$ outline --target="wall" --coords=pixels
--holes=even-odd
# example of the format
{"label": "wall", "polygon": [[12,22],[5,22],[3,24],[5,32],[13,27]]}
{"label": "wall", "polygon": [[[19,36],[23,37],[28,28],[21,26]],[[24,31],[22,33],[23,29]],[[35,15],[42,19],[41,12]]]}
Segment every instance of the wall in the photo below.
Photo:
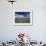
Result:
{"label": "wall", "polygon": [[[38,40],[36,41],[44,40],[42,41],[46,40],[46,35],[45,37],[46,33],[46,20],[45,22],[46,18],[46,0],[16,0],[16,1],[13,5],[9,2],[6,0],[0,0],[0,40],[12,40],[10,39],[14,40],[15,40],[15,39],[17,36],[18,32],[25,32],[31,35],[31,38],[34,40]],[[33,10],[33,25],[31,26],[16,26],[14,25],[15,11],[30,11]]]}

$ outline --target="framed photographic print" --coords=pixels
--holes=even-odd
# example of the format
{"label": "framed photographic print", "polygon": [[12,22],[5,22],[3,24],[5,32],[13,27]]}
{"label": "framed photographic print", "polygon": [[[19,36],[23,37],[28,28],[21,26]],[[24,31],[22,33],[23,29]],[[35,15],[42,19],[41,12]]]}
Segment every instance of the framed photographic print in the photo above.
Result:
{"label": "framed photographic print", "polygon": [[15,25],[32,25],[32,12],[26,11],[28,12],[22,11],[24,12],[15,12]]}

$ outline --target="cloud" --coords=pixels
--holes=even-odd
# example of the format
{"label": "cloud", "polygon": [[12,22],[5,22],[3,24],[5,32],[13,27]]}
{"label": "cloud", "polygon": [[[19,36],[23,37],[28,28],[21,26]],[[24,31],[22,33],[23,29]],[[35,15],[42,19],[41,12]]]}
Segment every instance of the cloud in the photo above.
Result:
{"label": "cloud", "polygon": [[17,13],[15,17],[18,18],[23,18],[25,16],[23,15],[19,15]]}
{"label": "cloud", "polygon": [[26,14],[26,17],[30,17],[30,14]]}

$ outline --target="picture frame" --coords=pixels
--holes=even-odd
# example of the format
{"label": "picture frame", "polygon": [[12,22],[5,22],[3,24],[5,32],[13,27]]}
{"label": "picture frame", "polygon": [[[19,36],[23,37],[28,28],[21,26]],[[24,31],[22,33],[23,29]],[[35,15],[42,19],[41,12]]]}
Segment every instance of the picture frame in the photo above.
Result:
{"label": "picture frame", "polygon": [[31,11],[16,11],[15,14],[15,25],[20,26],[25,26],[23,25],[28,26],[29,25],[30,26],[31,25],[32,27],[33,21],[33,12]]}

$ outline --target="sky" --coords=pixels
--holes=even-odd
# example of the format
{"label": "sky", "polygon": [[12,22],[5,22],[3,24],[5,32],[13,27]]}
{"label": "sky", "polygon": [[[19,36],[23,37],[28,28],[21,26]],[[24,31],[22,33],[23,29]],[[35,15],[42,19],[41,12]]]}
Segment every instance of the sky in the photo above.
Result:
{"label": "sky", "polygon": [[27,17],[28,16],[29,17],[30,16],[30,12],[15,12],[16,16],[19,16],[17,15]]}

